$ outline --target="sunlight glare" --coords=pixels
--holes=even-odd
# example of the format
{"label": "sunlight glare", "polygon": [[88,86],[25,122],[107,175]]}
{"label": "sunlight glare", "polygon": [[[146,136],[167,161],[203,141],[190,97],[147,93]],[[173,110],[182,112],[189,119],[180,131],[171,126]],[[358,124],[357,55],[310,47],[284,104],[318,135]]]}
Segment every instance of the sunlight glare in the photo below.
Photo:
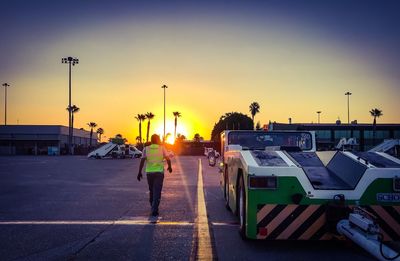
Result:
{"label": "sunlight glare", "polygon": [[[167,141],[168,143],[173,144],[174,142],[174,122],[170,121],[167,121],[166,124],[166,130],[165,130]],[[183,122],[178,122],[176,133],[178,137],[178,134],[185,135],[188,139],[188,134],[187,129]],[[156,122],[155,125],[154,133],[158,134],[160,137],[161,139],[163,135],[163,123],[162,121],[160,122]]]}
{"label": "sunlight glare", "polygon": [[174,144],[174,139],[173,135],[168,135],[166,139],[166,142],[170,144]]}

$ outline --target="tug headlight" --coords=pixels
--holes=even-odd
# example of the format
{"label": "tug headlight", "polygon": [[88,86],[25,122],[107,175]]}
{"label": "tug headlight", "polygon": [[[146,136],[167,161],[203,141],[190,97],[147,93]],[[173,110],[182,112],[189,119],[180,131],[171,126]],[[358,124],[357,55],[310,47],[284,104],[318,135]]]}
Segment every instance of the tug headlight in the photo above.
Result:
{"label": "tug headlight", "polygon": [[249,179],[249,188],[252,189],[277,189],[277,177],[275,176],[270,176],[258,177],[250,176]]}
{"label": "tug headlight", "polygon": [[397,192],[400,192],[400,179],[399,177],[395,177],[394,179],[393,177],[393,190]]}
{"label": "tug headlight", "polygon": [[224,171],[224,163],[223,162],[219,162],[218,167],[220,173],[223,173]]}

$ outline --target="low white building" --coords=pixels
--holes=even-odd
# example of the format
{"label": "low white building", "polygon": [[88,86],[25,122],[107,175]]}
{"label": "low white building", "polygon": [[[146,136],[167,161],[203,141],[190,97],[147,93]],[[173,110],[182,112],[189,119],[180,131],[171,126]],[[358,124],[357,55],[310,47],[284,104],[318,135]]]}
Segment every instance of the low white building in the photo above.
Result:
{"label": "low white building", "polygon": [[[55,155],[66,154],[68,145],[68,127],[59,125],[8,125],[4,126],[0,126],[0,155]],[[87,154],[90,142],[90,131],[74,128],[73,133],[72,146],[73,144],[75,154]],[[97,146],[97,133],[94,131],[92,138],[92,147]]]}

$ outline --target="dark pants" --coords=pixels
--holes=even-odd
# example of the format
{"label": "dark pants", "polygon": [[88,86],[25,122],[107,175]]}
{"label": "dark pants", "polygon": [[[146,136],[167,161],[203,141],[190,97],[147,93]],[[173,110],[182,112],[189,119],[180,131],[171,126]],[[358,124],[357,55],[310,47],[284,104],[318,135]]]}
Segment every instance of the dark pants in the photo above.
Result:
{"label": "dark pants", "polygon": [[164,174],[161,172],[156,172],[154,173],[147,173],[147,179],[149,188],[150,196],[149,201],[151,206],[151,210],[153,214],[158,213],[158,208],[160,203],[161,197],[161,193],[163,185]]}

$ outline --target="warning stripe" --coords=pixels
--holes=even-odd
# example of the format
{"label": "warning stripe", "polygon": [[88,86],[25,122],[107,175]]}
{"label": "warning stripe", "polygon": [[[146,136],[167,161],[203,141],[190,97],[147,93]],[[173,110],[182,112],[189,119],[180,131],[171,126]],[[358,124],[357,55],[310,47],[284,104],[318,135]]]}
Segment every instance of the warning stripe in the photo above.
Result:
{"label": "warning stripe", "polygon": [[[398,232],[399,234],[400,232],[400,224],[394,220],[392,216],[381,206],[371,206],[371,207],[387,224],[390,228],[394,230],[393,232],[397,235],[392,238],[396,240],[399,238]],[[397,230],[398,233],[396,233]]]}
{"label": "warning stripe", "polygon": [[384,216],[384,214],[382,214],[382,211],[386,211],[382,208],[377,208],[373,209],[374,206],[365,206],[364,208],[368,211],[375,215],[378,220],[377,221],[381,231],[384,235],[384,240],[387,241],[399,240],[400,239],[400,235],[397,233],[400,233],[400,231],[396,233],[392,228],[386,221],[382,216]]}
{"label": "warning stripe", "polygon": [[380,226],[380,233],[384,234],[383,235],[384,240],[388,240],[390,241],[394,240],[388,235],[383,227],[385,227],[385,225],[384,223],[382,228],[382,222],[379,216],[376,216],[376,213],[372,211],[372,209],[371,208],[367,206],[363,206],[364,210],[368,211],[371,214],[375,216],[376,219],[377,217],[377,221]]}
{"label": "warning stripe", "polygon": [[298,238],[301,240],[307,240],[311,238],[317,231],[323,227],[326,221],[326,217],[323,213],[323,215],[319,216],[319,218]]}
{"label": "warning stripe", "polygon": [[383,235],[383,240],[386,241],[392,241],[393,239],[385,232],[386,231],[381,228],[380,231],[380,233],[384,234]]}
{"label": "warning stripe", "polygon": [[395,206],[393,207],[396,212],[400,215],[400,206]]}
{"label": "warning stripe", "polygon": [[268,204],[266,205],[264,205],[257,213],[257,223],[260,223],[263,218],[269,214],[272,209],[276,207],[276,205],[272,204],[273,205]]}
{"label": "warning stripe", "polygon": [[384,208],[390,215],[393,219],[398,221],[399,223],[400,221],[400,212],[396,211],[396,207],[386,206],[382,206],[382,208]]}
{"label": "warning stripe", "polygon": [[[392,232],[390,228],[386,223],[382,221],[381,217],[378,215],[377,214],[372,208],[367,206],[365,209],[373,214],[377,219],[378,224],[380,228],[380,232],[383,234],[384,238],[384,240],[388,240],[391,241],[394,239],[391,237],[395,236],[395,233]],[[388,231],[390,232],[387,232]]]}
{"label": "warning stripe", "polygon": [[259,227],[266,227],[270,222],[276,218],[276,216],[288,205],[275,205],[274,209],[273,207],[269,212],[266,212],[267,214],[264,218],[260,219],[260,222],[258,224]]}
{"label": "warning stripe", "polygon": [[326,235],[328,233],[327,230],[326,220],[326,216],[325,214],[321,216],[323,218],[323,222],[321,226],[312,234],[310,238],[307,239],[311,240],[321,240],[322,236]]}
{"label": "warning stripe", "polygon": [[309,217],[311,214],[317,210],[319,206],[317,205],[308,205],[310,206],[306,206],[306,208],[299,216],[294,219],[292,223],[288,226],[287,227],[276,239],[287,239],[294,231],[298,229],[305,219]]}
{"label": "warning stripe", "polygon": [[286,219],[292,212],[296,207],[295,205],[289,205],[286,207],[266,226],[268,232],[269,231],[274,231],[276,227],[280,224],[282,220]]}
{"label": "warning stripe", "polygon": [[317,209],[317,210],[312,213],[309,218],[308,218],[300,225],[298,229],[296,229],[292,235],[287,238],[293,240],[298,239],[312,226],[313,226],[315,222],[319,220],[319,219],[325,212],[325,207],[324,205],[320,205]]}
{"label": "warning stripe", "polygon": [[297,239],[301,236],[308,239],[312,236],[318,239],[326,233],[326,230],[324,226],[325,222],[325,217],[324,212],[326,208],[322,205],[263,205],[257,214],[257,228],[266,228],[268,232],[268,235],[262,236],[258,234],[256,238],[263,239]]}
{"label": "warning stripe", "polygon": [[[266,228],[267,235],[263,235],[257,234],[257,238],[261,239],[298,240],[327,240],[332,239],[333,235],[329,232],[329,228],[326,224],[326,205],[320,205],[269,205],[257,205],[257,229]],[[400,206],[377,206],[361,206],[366,210],[376,217],[385,241],[400,240]]]}
{"label": "warning stripe", "polygon": [[275,239],[279,236],[280,236],[283,231],[295,220],[298,219],[298,218],[308,206],[306,205],[291,205],[294,210],[284,219],[281,222],[274,230],[267,230],[271,232],[269,233],[267,238],[270,239]]}

